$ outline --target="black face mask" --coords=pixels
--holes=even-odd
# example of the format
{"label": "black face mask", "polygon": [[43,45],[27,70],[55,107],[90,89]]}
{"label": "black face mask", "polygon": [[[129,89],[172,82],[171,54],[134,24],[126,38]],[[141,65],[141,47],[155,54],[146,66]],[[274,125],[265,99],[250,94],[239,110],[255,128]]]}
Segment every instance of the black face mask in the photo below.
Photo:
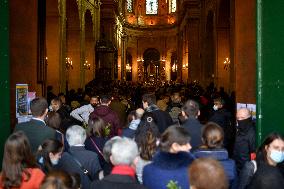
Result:
{"label": "black face mask", "polygon": [[246,130],[250,127],[252,119],[251,121],[251,117],[248,118],[243,120],[237,120],[238,124],[238,128],[241,130]]}

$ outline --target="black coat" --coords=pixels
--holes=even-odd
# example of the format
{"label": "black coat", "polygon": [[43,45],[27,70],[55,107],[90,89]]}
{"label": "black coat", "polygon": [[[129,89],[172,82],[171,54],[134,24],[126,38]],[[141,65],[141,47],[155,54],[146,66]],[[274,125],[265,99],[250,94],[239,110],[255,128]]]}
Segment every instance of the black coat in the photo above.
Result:
{"label": "black coat", "polygon": [[171,117],[169,113],[165,111],[160,110],[156,105],[150,105],[146,110],[146,112],[151,112],[153,115],[154,120],[156,123],[158,127],[160,133],[162,134],[167,128],[173,124],[172,118]]}
{"label": "black coat", "polygon": [[42,121],[37,120],[35,119],[31,119],[30,121],[17,124],[14,130],[14,132],[17,131],[23,131],[26,135],[29,140],[31,147],[32,152],[35,153],[37,152],[39,146],[47,139],[56,139],[56,131],[53,129],[45,125],[46,124]]}
{"label": "black coat", "polygon": [[230,152],[231,155],[235,136],[235,126],[232,125],[232,116],[230,112],[223,108],[221,109],[216,110],[218,111],[214,111],[213,115],[210,117],[209,121],[217,123],[223,129],[224,133],[224,139],[223,143],[224,147]]}
{"label": "black coat", "polygon": [[[73,155],[71,156],[67,151],[63,153],[58,165],[57,168],[72,174],[79,174],[81,179],[82,188],[84,189],[88,189],[90,185],[92,180],[94,180],[98,178],[98,173],[101,169],[98,158],[98,155],[94,152],[86,150],[83,146],[72,146],[68,149],[72,154]],[[86,175],[83,172],[79,165],[78,165],[75,160],[71,157],[74,156],[84,167],[84,168],[88,170],[90,175],[91,179]]]}
{"label": "black coat", "polygon": [[196,119],[192,118],[188,118],[182,126],[188,131],[191,137],[191,139],[190,143],[192,147],[191,151],[193,151],[199,147],[202,143],[201,138],[201,133],[203,125]]}
{"label": "black coat", "polygon": [[252,122],[243,128],[238,128],[238,130],[236,134],[236,138],[234,147],[234,151],[233,158],[236,162],[238,173],[242,169],[245,163],[246,162],[251,160],[251,156],[250,158],[251,153],[254,153],[256,149],[255,138],[256,133],[255,128],[255,127]]}
{"label": "black coat", "polygon": [[[85,142],[85,148],[88,150],[95,152],[98,156],[101,167],[103,169],[104,173],[104,175],[106,175],[110,174],[112,167],[111,163],[106,161],[105,160],[103,156],[103,148],[108,139],[108,138],[93,136],[91,136],[87,138]],[[100,150],[98,150],[95,145],[96,144],[99,149]],[[95,144],[94,144],[93,142],[95,142]]]}
{"label": "black coat", "polygon": [[276,189],[283,189],[284,187],[284,177],[281,173],[278,167],[274,167],[269,165],[266,163],[261,163],[258,167],[256,172],[252,179],[252,180],[248,188],[249,189],[269,189],[267,188]]}
{"label": "black coat", "polygon": [[92,183],[90,188],[93,189],[146,189],[146,187],[142,185],[139,184],[136,180],[131,177],[127,175],[124,175],[113,174],[106,176],[106,177],[99,181],[96,181]]}

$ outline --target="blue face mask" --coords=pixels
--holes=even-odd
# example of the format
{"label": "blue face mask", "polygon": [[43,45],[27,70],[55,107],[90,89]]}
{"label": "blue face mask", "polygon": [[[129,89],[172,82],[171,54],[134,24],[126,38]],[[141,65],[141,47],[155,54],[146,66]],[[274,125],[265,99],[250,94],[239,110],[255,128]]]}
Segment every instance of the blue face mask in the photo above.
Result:
{"label": "blue face mask", "polygon": [[281,163],[284,159],[284,152],[279,151],[275,150],[272,150],[270,156],[271,159],[276,163]]}
{"label": "blue face mask", "polygon": [[50,159],[52,165],[57,165],[59,161],[59,159]]}

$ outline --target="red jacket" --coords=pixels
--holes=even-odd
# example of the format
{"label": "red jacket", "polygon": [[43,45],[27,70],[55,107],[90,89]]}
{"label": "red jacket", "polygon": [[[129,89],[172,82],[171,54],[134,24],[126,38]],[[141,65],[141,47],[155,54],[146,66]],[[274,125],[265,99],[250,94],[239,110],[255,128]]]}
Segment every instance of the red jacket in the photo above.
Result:
{"label": "red jacket", "polygon": [[[21,186],[18,188],[16,189],[39,189],[42,182],[45,176],[45,174],[38,168],[28,168],[27,170],[31,175],[29,180],[28,181],[24,181],[26,180],[25,177],[26,177],[23,173],[23,178]],[[5,188],[3,187],[2,178],[0,178],[0,189],[1,189]]]}

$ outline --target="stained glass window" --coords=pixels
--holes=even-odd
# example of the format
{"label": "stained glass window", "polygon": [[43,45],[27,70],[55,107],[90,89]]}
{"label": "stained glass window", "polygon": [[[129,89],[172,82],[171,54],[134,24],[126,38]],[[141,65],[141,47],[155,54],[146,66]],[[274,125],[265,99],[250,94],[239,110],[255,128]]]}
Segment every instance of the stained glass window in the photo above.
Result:
{"label": "stained glass window", "polygon": [[133,12],[133,5],[132,7],[133,3],[132,0],[127,0],[127,11],[129,12]]}
{"label": "stained glass window", "polygon": [[158,12],[158,0],[146,0],[146,14],[157,14]]}
{"label": "stained glass window", "polygon": [[170,0],[169,3],[169,12],[172,13],[176,12],[176,0]]}

